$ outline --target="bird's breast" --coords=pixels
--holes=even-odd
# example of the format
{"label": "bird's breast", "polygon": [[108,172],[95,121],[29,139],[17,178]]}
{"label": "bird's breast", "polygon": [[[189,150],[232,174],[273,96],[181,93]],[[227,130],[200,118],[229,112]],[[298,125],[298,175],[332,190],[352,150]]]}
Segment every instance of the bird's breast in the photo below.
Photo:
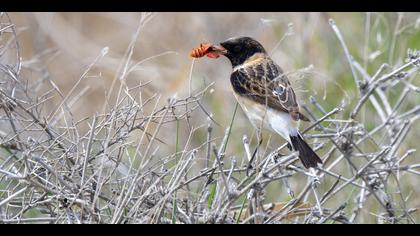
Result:
{"label": "bird's breast", "polygon": [[240,95],[236,93],[234,93],[237,100],[244,112],[247,116],[252,124],[257,128],[263,127],[264,128],[270,128],[266,125],[268,125],[268,119],[266,118],[267,112],[267,107],[255,102],[248,98]]}
{"label": "bird's breast", "polygon": [[280,134],[283,138],[288,139],[290,135],[296,133],[297,131],[298,122],[294,121],[288,113],[275,110],[266,106],[256,102],[244,96],[234,93],[235,97],[240,105],[244,112],[247,116],[253,126],[257,129],[264,129]]}

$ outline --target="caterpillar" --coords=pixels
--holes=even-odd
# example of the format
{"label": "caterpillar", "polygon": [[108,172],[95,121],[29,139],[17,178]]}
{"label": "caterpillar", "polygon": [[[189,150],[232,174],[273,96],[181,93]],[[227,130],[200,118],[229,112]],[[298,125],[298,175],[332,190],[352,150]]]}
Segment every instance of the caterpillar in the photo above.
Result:
{"label": "caterpillar", "polygon": [[206,56],[210,57],[211,58],[215,58],[219,57],[219,54],[212,51],[212,45],[207,43],[201,43],[200,46],[191,50],[190,56],[194,58],[200,58]]}

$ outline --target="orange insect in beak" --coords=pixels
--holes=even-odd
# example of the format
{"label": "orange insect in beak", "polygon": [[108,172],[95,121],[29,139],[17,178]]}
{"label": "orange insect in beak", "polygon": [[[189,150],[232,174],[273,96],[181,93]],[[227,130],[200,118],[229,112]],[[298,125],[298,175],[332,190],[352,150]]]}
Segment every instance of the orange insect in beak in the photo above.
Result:
{"label": "orange insect in beak", "polygon": [[221,46],[212,45],[207,43],[204,43],[199,45],[199,47],[192,50],[190,54],[191,57],[198,58],[206,56],[210,58],[217,58],[221,55],[223,55],[227,52],[226,49]]}

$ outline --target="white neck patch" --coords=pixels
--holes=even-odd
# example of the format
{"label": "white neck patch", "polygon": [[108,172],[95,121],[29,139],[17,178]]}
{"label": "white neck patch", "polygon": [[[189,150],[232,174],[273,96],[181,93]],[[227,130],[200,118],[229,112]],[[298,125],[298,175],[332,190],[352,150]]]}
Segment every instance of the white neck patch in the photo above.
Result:
{"label": "white neck patch", "polygon": [[233,72],[234,72],[241,69],[251,65],[258,62],[266,57],[266,54],[262,53],[255,53],[255,54],[248,58],[243,64],[236,66],[233,68]]}

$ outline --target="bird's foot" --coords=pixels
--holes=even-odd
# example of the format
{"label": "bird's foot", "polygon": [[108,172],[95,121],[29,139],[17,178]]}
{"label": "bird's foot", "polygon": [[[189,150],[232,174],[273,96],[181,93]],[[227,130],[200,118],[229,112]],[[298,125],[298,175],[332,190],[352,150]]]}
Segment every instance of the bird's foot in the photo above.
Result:
{"label": "bird's foot", "polygon": [[287,144],[287,148],[291,151],[294,151],[292,149],[292,145],[288,142]]}

